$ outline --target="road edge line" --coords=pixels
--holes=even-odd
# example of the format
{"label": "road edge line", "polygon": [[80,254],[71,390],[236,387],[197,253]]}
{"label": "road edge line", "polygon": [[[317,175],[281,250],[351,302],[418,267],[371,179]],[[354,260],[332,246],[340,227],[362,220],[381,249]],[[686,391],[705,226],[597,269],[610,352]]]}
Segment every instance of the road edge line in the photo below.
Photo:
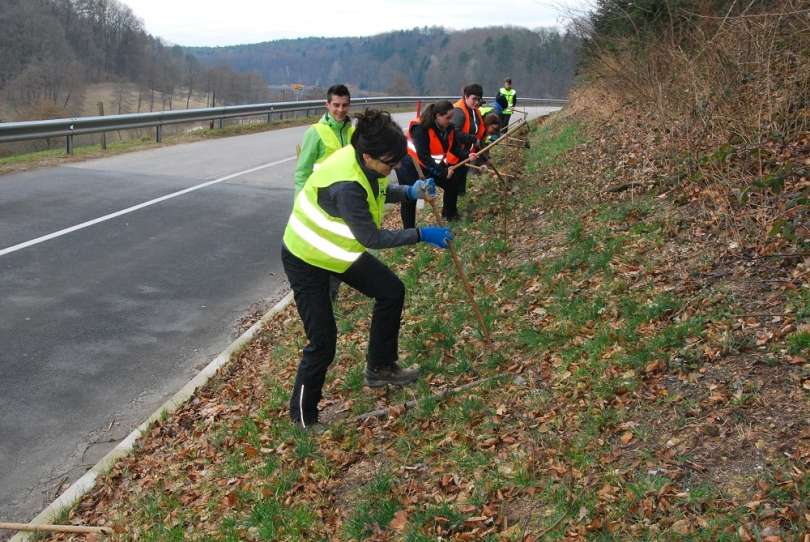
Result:
{"label": "road edge line", "polygon": [[[235,340],[192,379],[162,405],[77,480],[64,492],[28,523],[32,525],[52,524],[62,512],[69,509],[90,491],[95,485],[96,479],[110,470],[116,461],[132,453],[137,440],[146,434],[152,423],[166,414],[171,414],[192,397],[195,391],[205,385],[216,375],[217,371],[229,363],[233,354],[254,340],[267,322],[287,307],[293,301],[293,293],[290,291],[246,331]],[[34,533],[20,532],[11,538],[9,542],[25,542],[30,540]]]}

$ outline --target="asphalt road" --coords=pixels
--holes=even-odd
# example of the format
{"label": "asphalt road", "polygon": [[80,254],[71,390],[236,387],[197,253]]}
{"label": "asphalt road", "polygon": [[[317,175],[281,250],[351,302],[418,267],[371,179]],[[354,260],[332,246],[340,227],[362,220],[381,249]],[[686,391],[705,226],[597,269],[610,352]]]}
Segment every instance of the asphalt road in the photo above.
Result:
{"label": "asphalt road", "polygon": [[[168,147],[0,177],[0,521],[29,521],[231,342],[241,318],[269,306],[284,295],[287,285],[278,255],[282,234],[291,208],[295,146],[300,142],[305,126],[262,133]],[[533,117],[553,109],[529,108]],[[405,124],[412,114],[398,114],[397,119]]]}

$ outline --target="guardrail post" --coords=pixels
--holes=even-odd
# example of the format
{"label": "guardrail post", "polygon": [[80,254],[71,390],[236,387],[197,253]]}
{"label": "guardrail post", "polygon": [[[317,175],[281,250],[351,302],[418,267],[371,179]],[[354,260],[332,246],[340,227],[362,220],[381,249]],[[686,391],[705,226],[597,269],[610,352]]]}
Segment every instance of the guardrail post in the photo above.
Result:
{"label": "guardrail post", "polygon": [[161,143],[162,137],[162,125],[157,124],[155,128],[156,130],[156,143]]}
{"label": "guardrail post", "polygon": [[271,117],[272,113],[268,112],[267,115],[267,124],[270,124],[271,122]]}
{"label": "guardrail post", "polygon": [[[107,143],[106,132],[101,132],[101,149],[107,151]],[[98,102],[97,106],[98,106],[99,115],[104,117],[104,106],[103,102]]]}
{"label": "guardrail post", "polygon": [[74,146],[73,135],[67,135],[66,138],[66,154],[71,155],[75,154],[74,153]]}
{"label": "guardrail post", "polygon": [[224,123],[223,125],[224,121],[223,117],[216,120],[218,120],[218,129],[223,129]]}

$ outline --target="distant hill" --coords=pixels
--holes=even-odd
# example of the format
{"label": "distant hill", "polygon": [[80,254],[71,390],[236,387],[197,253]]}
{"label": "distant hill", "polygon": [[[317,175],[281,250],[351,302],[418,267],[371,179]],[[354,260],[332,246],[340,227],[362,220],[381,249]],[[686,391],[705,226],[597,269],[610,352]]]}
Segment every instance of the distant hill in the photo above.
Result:
{"label": "distant hill", "polygon": [[238,71],[257,71],[271,84],[301,83],[325,88],[338,81],[356,86],[362,91],[402,94],[458,94],[465,83],[480,82],[488,95],[494,93],[501,85],[504,77],[511,77],[520,94],[541,97],[565,97],[572,83],[580,40],[576,36],[553,29],[532,30],[516,27],[491,27],[452,32],[438,27],[426,27],[381,34],[369,37],[286,39],[255,44],[220,47],[195,47],[184,49],[208,66],[224,65]]}
{"label": "distant hill", "polygon": [[271,95],[265,81],[253,72],[236,73],[228,68],[205,68],[197,59],[178,46],[169,46],[145,31],[142,23],[126,5],[117,0],[0,0],[0,121],[63,117],[97,111],[95,89],[115,85],[117,90],[104,94],[113,96],[112,103],[107,103],[106,113],[114,113],[181,108],[212,103],[215,95],[217,104],[251,103],[268,100]]}

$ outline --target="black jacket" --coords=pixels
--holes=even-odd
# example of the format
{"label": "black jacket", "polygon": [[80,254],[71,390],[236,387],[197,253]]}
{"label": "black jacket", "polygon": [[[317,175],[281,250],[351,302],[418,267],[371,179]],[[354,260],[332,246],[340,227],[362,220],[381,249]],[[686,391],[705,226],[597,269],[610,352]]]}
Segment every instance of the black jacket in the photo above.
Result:
{"label": "black jacket", "polygon": [[[365,247],[371,249],[380,249],[417,243],[419,239],[418,231],[414,228],[402,230],[385,230],[377,227],[369,211],[366,192],[364,188],[354,181],[339,181],[318,190],[318,204],[324,211],[333,216],[342,218],[346,223],[357,241]],[[386,196],[386,203],[393,203],[406,200],[406,187],[389,184]],[[362,157],[358,156],[358,162],[369,181],[375,196],[379,193],[379,174],[364,167]]]}

